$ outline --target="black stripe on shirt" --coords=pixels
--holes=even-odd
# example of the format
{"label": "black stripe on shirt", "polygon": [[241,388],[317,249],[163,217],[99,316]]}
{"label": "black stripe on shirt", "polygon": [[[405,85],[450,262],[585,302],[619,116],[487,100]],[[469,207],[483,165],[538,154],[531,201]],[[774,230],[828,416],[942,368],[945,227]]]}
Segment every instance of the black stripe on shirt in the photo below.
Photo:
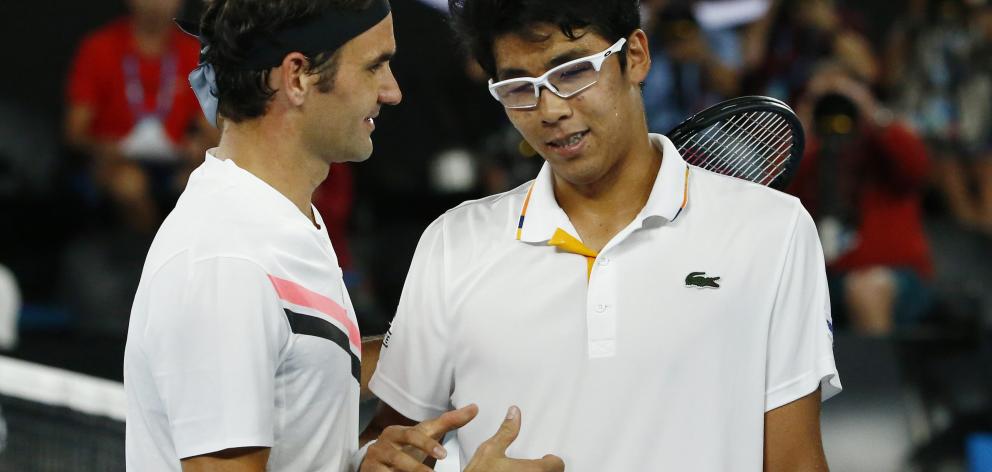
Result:
{"label": "black stripe on shirt", "polygon": [[284,309],[293,333],[297,334],[313,336],[323,338],[333,342],[348,354],[351,360],[351,372],[356,381],[360,381],[361,370],[360,359],[351,351],[348,335],[338,327],[329,321],[313,316],[306,315],[294,312],[288,309]]}

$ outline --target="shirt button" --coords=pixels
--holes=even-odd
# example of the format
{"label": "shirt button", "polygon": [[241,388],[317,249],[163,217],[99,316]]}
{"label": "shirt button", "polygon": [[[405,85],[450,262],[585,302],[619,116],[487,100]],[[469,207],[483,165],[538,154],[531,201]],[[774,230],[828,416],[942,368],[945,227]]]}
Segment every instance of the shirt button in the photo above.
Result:
{"label": "shirt button", "polygon": [[606,257],[603,257],[599,258],[598,263],[601,267],[605,267],[609,265],[610,261],[610,259]]}
{"label": "shirt button", "polygon": [[595,307],[595,311],[598,313],[604,313],[607,309],[607,305],[601,304],[600,304]]}

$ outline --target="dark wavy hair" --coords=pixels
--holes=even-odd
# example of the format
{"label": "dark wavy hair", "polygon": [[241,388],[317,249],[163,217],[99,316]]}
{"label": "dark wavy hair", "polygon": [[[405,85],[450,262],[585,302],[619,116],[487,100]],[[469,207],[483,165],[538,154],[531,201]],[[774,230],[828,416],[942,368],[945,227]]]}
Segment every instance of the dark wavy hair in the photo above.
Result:
{"label": "dark wavy hair", "polygon": [[[214,67],[217,82],[218,114],[235,123],[262,116],[275,92],[268,84],[269,70],[242,70],[237,66],[245,60],[244,54],[256,39],[279,31],[287,27],[311,20],[331,8],[344,9],[363,9],[368,7],[372,0],[209,0],[200,21],[200,33],[211,46],[207,51],[203,59]],[[325,93],[332,89],[337,68],[337,52],[324,52],[309,57],[306,73],[319,73],[318,90]]]}
{"label": "dark wavy hair", "polygon": [[[497,37],[510,33],[538,41],[545,39],[533,31],[534,26],[544,23],[558,26],[564,35],[570,39],[576,39],[581,36],[576,30],[589,30],[612,42],[628,36],[640,27],[639,0],[448,0],[454,30],[485,71],[492,77],[496,77],[496,69],[493,44]],[[619,56],[622,71],[626,66],[626,56],[622,52]]]}

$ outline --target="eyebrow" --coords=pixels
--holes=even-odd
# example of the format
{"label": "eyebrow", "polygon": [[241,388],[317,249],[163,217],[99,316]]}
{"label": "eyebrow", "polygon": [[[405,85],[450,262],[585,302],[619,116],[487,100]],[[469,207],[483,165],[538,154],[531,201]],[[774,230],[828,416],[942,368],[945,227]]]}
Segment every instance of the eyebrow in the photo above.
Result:
{"label": "eyebrow", "polygon": [[[588,56],[593,54],[584,49],[578,48],[574,48],[555,56],[545,63],[545,71],[549,70],[560,65],[576,59]],[[518,68],[511,68],[497,71],[497,81],[523,77],[531,77],[528,71]]]}
{"label": "eyebrow", "polygon": [[382,53],[374,59],[368,62],[368,66],[373,66],[379,64],[391,61],[395,55],[395,51],[389,51]]}

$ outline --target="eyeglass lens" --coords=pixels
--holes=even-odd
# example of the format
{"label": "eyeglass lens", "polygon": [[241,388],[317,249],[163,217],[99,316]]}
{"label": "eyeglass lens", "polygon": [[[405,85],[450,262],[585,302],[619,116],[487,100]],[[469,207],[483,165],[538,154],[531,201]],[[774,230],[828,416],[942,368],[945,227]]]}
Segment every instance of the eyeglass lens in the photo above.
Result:
{"label": "eyeglass lens", "polygon": [[[591,61],[584,61],[568,65],[554,71],[548,78],[548,82],[557,90],[559,96],[566,98],[595,83],[598,78],[598,73]],[[537,105],[538,100],[534,85],[530,83],[512,83],[495,88],[501,102],[507,107],[528,107]]]}

